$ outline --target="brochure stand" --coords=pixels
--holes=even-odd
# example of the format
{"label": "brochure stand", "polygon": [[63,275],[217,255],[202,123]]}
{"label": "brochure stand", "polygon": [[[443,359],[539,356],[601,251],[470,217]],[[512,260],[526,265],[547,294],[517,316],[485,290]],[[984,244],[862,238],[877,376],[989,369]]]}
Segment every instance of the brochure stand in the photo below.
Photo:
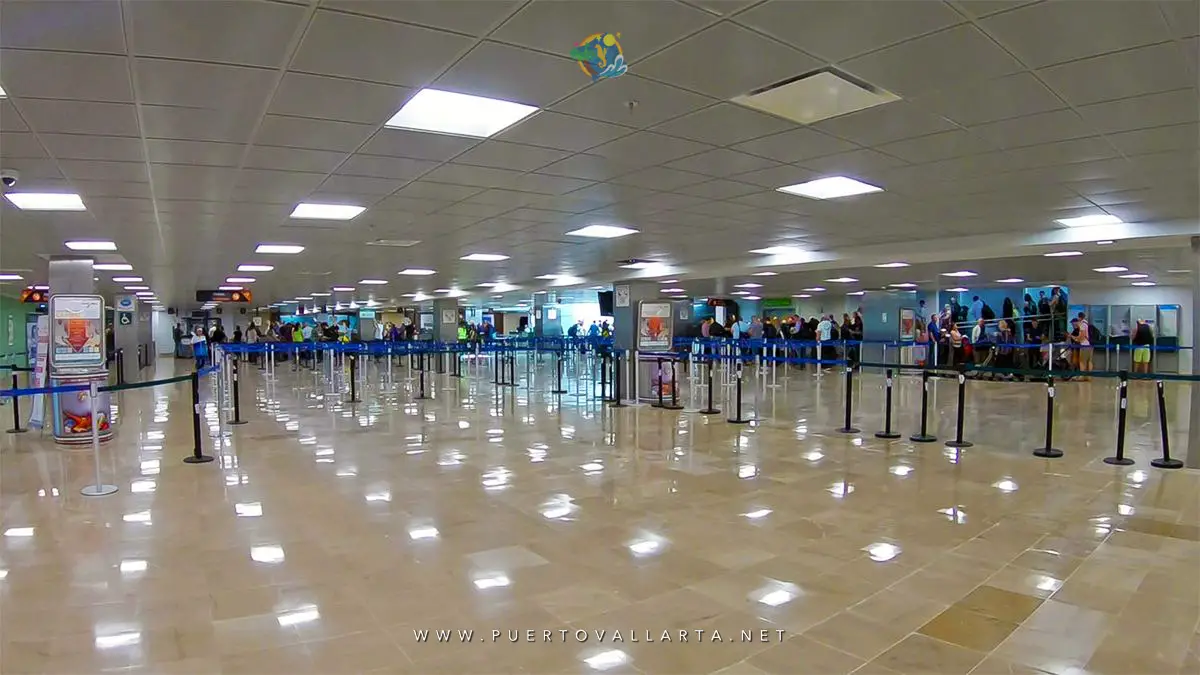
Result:
{"label": "brochure stand", "polygon": [[59,393],[51,395],[53,416],[52,427],[55,440],[60,444],[73,445],[107,441],[112,437],[110,395],[106,392],[96,393],[94,402],[92,392],[108,382],[104,325],[104,299],[97,295],[60,295],[51,295],[49,304],[50,342],[48,353],[51,386],[89,385],[89,390]]}

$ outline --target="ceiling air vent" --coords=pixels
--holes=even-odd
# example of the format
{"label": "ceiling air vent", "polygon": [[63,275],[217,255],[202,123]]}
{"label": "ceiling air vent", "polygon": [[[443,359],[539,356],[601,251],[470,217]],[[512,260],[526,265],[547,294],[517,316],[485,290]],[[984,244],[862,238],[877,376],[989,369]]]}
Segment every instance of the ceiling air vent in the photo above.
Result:
{"label": "ceiling air vent", "polygon": [[899,100],[899,96],[860,81],[834,68],[826,68],[765,87],[742,96],[732,99],[735,103],[806,125]]}
{"label": "ceiling air vent", "polygon": [[411,247],[421,243],[416,240],[377,239],[373,241],[367,242],[367,245],[375,246],[398,247]]}

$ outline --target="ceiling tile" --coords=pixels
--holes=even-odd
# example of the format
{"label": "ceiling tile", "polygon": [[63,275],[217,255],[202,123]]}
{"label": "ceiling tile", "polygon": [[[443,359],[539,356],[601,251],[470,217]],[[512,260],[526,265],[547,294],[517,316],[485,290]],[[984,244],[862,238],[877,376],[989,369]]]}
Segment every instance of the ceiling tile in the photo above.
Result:
{"label": "ceiling tile", "polygon": [[[702,11],[674,2],[635,3],[625,2],[574,2],[570,0],[538,0],[527,5],[491,35],[493,39],[529,47],[552,53],[565,54],[576,44],[592,34],[606,30],[618,33],[627,63],[632,65],[657,50],[701,28],[714,18]],[[577,76],[587,83],[586,75],[576,66]]]}
{"label": "ceiling tile", "polygon": [[[71,159],[121,161],[145,161],[141,139],[121,137],[51,134],[39,134],[40,139],[52,155],[59,159]],[[0,145],[0,150],[5,149]]]}
{"label": "ceiling tile", "polygon": [[487,140],[477,145],[455,159],[459,163],[523,171],[531,171],[566,157],[568,152],[539,147],[499,141]]}
{"label": "ceiling tile", "polygon": [[748,183],[771,189],[801,183],[820,177],[819,173],[809,169],[792,165],[783,165],[779,166],[734,175],[732,179],[741,182]]}
{"label": "ceiling tile", "polygon": [[912,163],[924,163],[937,161],[1000,149],[1000,144],[981,135],[963,130],[954,130],[877,146],[879,151]]}
{"label": "ceiling tile", "polygon": [[858,149],[858,145],[810,128],[802,128],[734,145],[733,150],[776,160],[780,162],[791,162]]}
{"label": "ceiling tile", "polygon": [[1078,106],[1183,88],[1195,84],[1197,78],[1188,69],[1183,53],[1175,43],[1164,43],[1088,58],[1048,68],[1038,72],[1044,81],[1072,105]]}
{"label": "ceiling tile", "polygon": [[638,72],[648,77],[675,84],[721,99],[730,99],[768,85],[806,73],[826,64],[801,52],[760,36],[732,23],[724,22],[690,37],[647,59],[639,65]]}
{"label": "ceiling tile", "polygon": [[146,144],[149,161],[154,163],[224,167],[237,167],[240,161],[245,147],[240,144],[154,139],[147,139]]}
{"label": "ceiling tile", "polygon": [[[979,30],[971,25],[961,25],[858,57],[842,64],[849,73],[906,98],[963,82],[994,78],[1024,70],[1020,64]],[[955,58],[947,58],[947,54],[953,54]]]}
{"label": "ceiling tile", "polygon": [[284,77],[270,104],[269,112],[275,114],[378,125],[383,123],[396,113],[413,91],[407,88],[299,73],[288,73]]}
{"label": "ceiling tile", "polygon": [[150,200],[152,195],[149,182],[124,182],[96,181],[72,179],[72,185],[84,196],[89,209],[93,208],[90,197],[132,198]]}
{"label": "ceiling tile", "polygon": [[135,60],[140,102],[144,104],[171,106],[185,106],[246,111],[255,115],[260,114],[277,75],[274,71],[264,69],[177,61],[141,57]]}
{"label": "ceiling tile", "polygon": [[408,199],[433,200],[452,202],[467,198],[482,191],[479,187],[449,184],[445,182],[440,183],[427,180],[421,180],[409,184],[402,188],[396,193],[396,197]]}
{"label": "ceiling tile", "polygon": [[670,86],[649,81],[632,74],[627,75],[594,84],[553,107],[554,110],[609,123],[638,128],[644,128],[713,104],[713,99]]}
{"label": "ceiling tile", "polygon": [[234,169],[176,165],[152,164],[150,168],[152,181],[155,187],[156,199],[186,199],[220,201],[227,199],[232,189],[237,173]]}
{"label": "ceiling tile", "polygon": [[648,132],[642,132],[607,143],[594,149],[590,153],[633,166],[645,166],[664,163],[689,155],[705,151],[712,147],[690,141]]}
{"label": "ceiling tile", "polygon": [[415,24],[475,35],[483,35],[494,25],[510,14],[515,7],[522,3],[511,0],[456,0],[452,3],[436,2],[396,2],[392,0],[324,0],[323,7],[385,18]]}
{"label": "ceiling tile", "polygon": [[291,64],[293,70],[413,87],[420,86],[435,76],[470,46],[472,39],[450,33],[318,9]]}
{"label": "ceiling tile", "polygon": [[403,180],[359,176],[343,175],[330,175],[318,189],[323,192],[385,196],[393,193],[404,184]]}
{"label": "ceiling tile", "polygon": [[1126,156],[1177,150],[1183,148],[1195,148],[1200,138],[1200,132],[1196,123],[1190,123],[1123,132],[1106,136],[1109,142]]}
{"label": "ceiling tile", "polygon": [[729,180],[713,180],[707,182],[683,187],[676,191],[680,193],[710,199],[729,199],[734,197],[746,195],[762,191],[762,187]]}
{"label": "ceiling tile", "polygon": [[1104,53],[1167,40],[1170,36],[1158,5],[1154,2],[1118,1],[1089,4],[1086,21],[1081,21],[1076,5],[1070,2],[1055,1],[1038,3],[982,19],[979,26],[1029,67],[1038,68]]}
{"label": "ceiling tile", "polygon": [[253,146],[246,157],[244,166],[248,168],[283,170],[322,173],[330,173],[347,158],[347,154],[342,152],[267,146]]}
{"label": "ceiling tile", "polygon": [[207,0],[203,2],[179,2],[175,0],[140,0],[126,5],[132,20],[135,51],[137,55],[277,68],[284,64],[289,44],[305,16],[305,9],[300,6],[275,3],[239,0]]}
{"label": "ceiling tile", "polygon": [[69,99],[126,103],[134,100],[125,57],[94,54],[4,49],[0,51],[0,81],[9,95],[28,98]]}
{"label": "ceiling tile", "polygon": [[77,160],[60,160],[58,163],[64,174],[71,179],[96,180],[106,180],[128,182],[148,182],[147,165],[143,162],[124,162]]}
{"label": "ceiling tile", "polygon": [[425,174],[424,179],[428,181],[483,188],[512,188],[521,174],[515,171],[457,164],[445,164]]}
{"label": "ceiling tile", "polygon": [[405,157],[437,161],[445,161],[479,143],[479,139],[385,128],[378,131],[360,150],[364,154]]}
{"label": "ceiling tile", "polygon": [[668,191],[689,185],[708,181],[708,177],[700,174],[662,167],[650,167],[616,178],[613,182],[640,187],[652,190]]}
{"label": "ceiling tile", "polygon": [[841,0],[837,2],[796,3],[790,0],[771,0],[738,15],[735,21],[777,38],[801,50],[833,63],[963,22],[963,17],[944,3],[924,0],[892,0],[888,2],[876,2],[872,0]]}
{"label": "ceiling tile", "polygon": [[577,152],[599,145],[632,132],[630,128],[554,112],[542,111],[501,133],[497,138],[510,141]]}
{"label": "ceiling tile", "polygon": [[370,125],[272,115],[268,115],[264,117],[255,140],[256,144],[350,152],[361,146],[374,131],[375,127]]}
{"label": "ceiling tile", "polygon": [[925,111],[906,101],[897,101],[820,122],[812,126],[818,130],[864,146],[871,146],[952,130],[957,128],[951,121]]}
{"label": "ceiling tile", "polygon": [[1174,91],[1084,106],[1078,110],[1085,121],[1102,133],[1113,133],[1151,127],[1196,122],[1200,117],[1200,99],[1196,88],[1189,88]]}
{"label": "ceiling tile", "polygon": [[1065,108],[1066,104],[1031,73],[1019,73],[999,78],[930,92],[914,99],[914,104],[927,111],[946,118],[960,125],[970,126]]}
{"label": "ceiling tile", "polygon": [[668,163],[671,168],[712,176],[720,177],[777,166],[780,164],[772,160],[723,148],[719,148]]}
{"label": "ceiling tile", "polygon": [[1115,157],[1116,153],[1110,144],[1101,137],[1090,137],[1026,147],[1007,151],[1003,155],[1003,165],[1008,170],[1019,170],[1047,166],[1084,162]]}
{"label": "ceiling tile", "polygon": [[1012,148],[1066,140],[1094,135],[1096,131],[1081,118],[1079,114],[1071,110],[1065,109],[990,123],[973,128],[972,132],[999,146]]}
{"label": "ceiling tile", "polygon": [[702,8],[716,15],[727,15],[752,5],[760,0],[688,0],[689,4]]}
{"label": "ceiling tile", "polygon": [[3,20],[0,24],[0,44],[7,48],[27,48],[47,50],[118,54],[125,53],[125,38],[120,0],[68,0],[59,2],[4,2]]}
{"label": "ceiling tile", "polygon": [[472,196],[465,202],[508,208],[513,208],[530,204],[542,199],[541,195],[509,190],[491,189]]}
{"label": "ceiling tile", "polygon": [[587,81],[575,62],[565,57],[545,55],[517,47],[485,42],[478,45],[433,84],[435,88],[542,107],[551,104],[586,85]]}
{"label": "ceiling tile", "polygon": [[516,190],[555,196],[565,194],[594,184],[593,181],[574,178],[534,173],[530,173],[519,177],[514,181],[511,187]]}
{"label": "ceiling tile", "polygon": [[723,103],[669,121],[654,127],[653,131],[716,145],[724,146],[796,128],[797,124],[775,117],[763,114],[735,104]]}
{"label": "ceiling tile", "polygon": [[844,153],[805,160],[799,163],[805,168],[810,169],[824,175],[844,175],[866,179],[889,169],[904,165],[905,161],[868,149],[860,149]]}
{"label": "ceiling tile", "polygon": [[9,132],[26,132],[30,130],[21,118],[20,114],[16,109],[11,99],[7,98],[0,99],[0,131]]}
{"label": "ceiling tile", "polygon": [[[36,136],[32,133],[22,132],[5,132],[0,135],[0,159],[7,160],[20,158],[39,159],[49,159],[48,155]],[[71,135],[64,138],[76,138]],[[56,139],[64,137],[55,135]],[[92,159],[91,156],[84,159]]]}
{"label": "ceiling tile", "polygon": [[[22,116],[33,123],[35,130],[40,133],[55,133],[88,134],[137,137],[139,133],[134,105],[126,104],[39,99],[24,99],[19,102]],[[0,105],[0,120],[8,119],[17,120],[6,108]],[[6,121],[4,129],[9,130]]]}
{"label": "ceiling tile", "polygon": [[141,105],[140,109],[142,121],[142,128],[146,138],[157,138],[242,143],[246,142],[253,129],[254,117],[244,110],[219,110],[199,108],[147,105]]}
{"label": "ceiling tile", "polygon": [[1172,34],[1177,37],[1191,37],[1200,35],[1200,4],[1192,0],[1161,0],[1160,5]]}
{"label": "ceiling tile", "polygon": [[357,176],[362,176],[400,180],[409,180],[414,179],[437,165],[436,162],[415,159],[356,154],[347,159],[338,169],[338,174]]}
{"label": "ceiling tile", "polygon": [[539,169],[539,173],[583,179],[601,181],[609,179],[630,171],[631,167],[627,165],[617,163],[600,156],[585,154],[577,154]]}

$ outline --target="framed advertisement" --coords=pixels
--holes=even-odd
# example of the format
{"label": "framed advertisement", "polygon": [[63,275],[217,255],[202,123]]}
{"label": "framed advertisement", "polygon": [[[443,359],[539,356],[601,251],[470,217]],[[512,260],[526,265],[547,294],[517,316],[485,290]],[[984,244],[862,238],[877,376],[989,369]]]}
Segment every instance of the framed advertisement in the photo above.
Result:
{"label": "framed advertisement", "polygon": [[671,349],[673,340],[672,307],[670,303],[654,302],[641,302],[639,306],[637,346],[638,350],[643,352],[666,351]]}
{"label": "framed advertisement", "polygon": [[899,338],[903,341],[911,341],[916,339],[916,314],[913,309],[903,308],[900,311],[900,329]]}
{"label": "framed advertisement", "polygon": [[63,369],[74,370],[97,370],[105,366],[104,298],[97,295],[51,295],[49,304],[50,334],[49,364],[52,371]]}

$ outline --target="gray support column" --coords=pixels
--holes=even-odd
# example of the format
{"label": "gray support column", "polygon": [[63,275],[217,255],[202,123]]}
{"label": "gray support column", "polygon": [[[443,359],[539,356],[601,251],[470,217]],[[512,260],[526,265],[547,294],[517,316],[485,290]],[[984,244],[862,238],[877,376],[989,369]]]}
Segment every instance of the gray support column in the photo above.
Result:
{"label": "gray support column", "polygon": [[93,259],[76,256],[51,256],[49,263],[49,274],[48,283],[50,287],[50,294],[95,294]]}
{"label": "gray support column", "polygon": [[[1200,375],[1200,349],[1197,344],[1200,334],[1200,236],[1193,236],[1191,240],[1191,259],[1189,265],[1191,271],[1192,297],[1191,320],[1192,324],[1191,339],[1191,375]],[[1188,468],[1200,469],[1200,383],[1191,383],[1190,390],[1189,440],[1185,463]]]}
{"label": "gray support column", "polygon": [[[139,382],[140,369],[138,361],[138,349],[141,342],[141,318],[145,307],[135,295],[118,295],[113,298],[114,315],[113,328],[113,348],[122,350],[122,376],[125,382]],[[117,367],[115,362],[112,367]]]}
{"label": "gray support column", "polygon": [[460,313],[457,299],[450,298],[448,299],[434,299],[433,304],[433,314],[434,324],[433,337],[435,341],[448,342],[457,342],[457,332]]}
{"label": "gray support column", "polygon": [[[615,348],[629,350],[625,358],[633,359],[633,352],[637,347],[638,317],[637,311],[640,302],[644,300],[657,300],[661,299],[657,284],[644,282],[616,282],[614,286],[614,309],[613,340]],[[617,393],[624,398],[631,398],[633,391],[632,377],[626,379],[622,373],[621,392]],[[628,372],[632,373],[637,364],[635,362],[630,364]]]}
{"label": "gray support column", "polygon": [[[907,307],[917,309],[916,293],[911,291],[877,291],[869,290],[862,296],[864,340],[876,341],[880,340],[893,342],[900,338],[900,309]],[[861,360],[879,362],[883,357],[883,346],[879,344],[864,345],[861,351]],[[890,358],[894,360],[899,356],[893,348]]]}

